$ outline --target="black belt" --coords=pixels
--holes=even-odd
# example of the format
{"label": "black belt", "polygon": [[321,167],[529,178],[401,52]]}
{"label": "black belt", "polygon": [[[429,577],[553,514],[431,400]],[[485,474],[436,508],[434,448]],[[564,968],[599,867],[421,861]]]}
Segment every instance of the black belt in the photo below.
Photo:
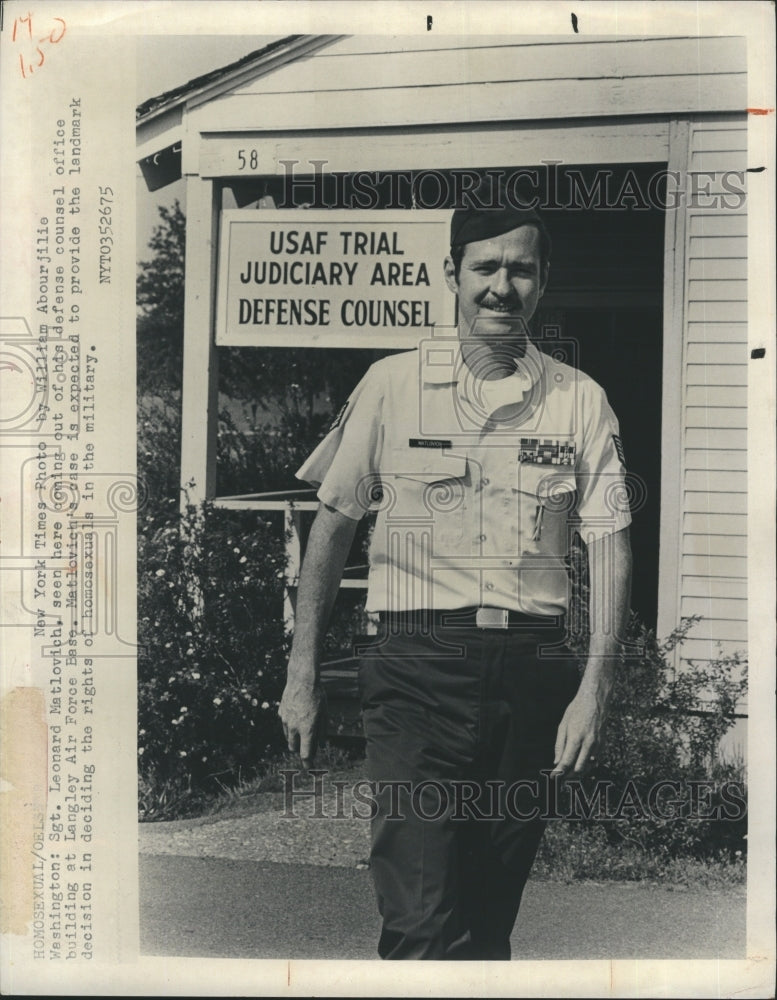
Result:
{"label": "black belt", "polygon": [[564,616],[536,616],[510,610],[487,607],[465,607],[467,608],[434,610],[428,609],[420,609],[398,612],[379,612],[380,623],[393,632],[438,629],[474,628],[492,630],[517,629],[525,631],[556,631],[564,629]]}

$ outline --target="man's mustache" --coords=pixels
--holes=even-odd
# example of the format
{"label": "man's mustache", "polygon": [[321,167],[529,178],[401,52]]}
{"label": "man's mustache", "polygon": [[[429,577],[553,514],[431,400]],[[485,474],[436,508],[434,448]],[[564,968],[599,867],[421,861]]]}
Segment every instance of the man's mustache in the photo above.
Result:
{"label": "man's mustache", "polygon": [[512,311],[520,311],[522,305],[521,301],[511,298],[506,300],[489,298],[482,301],[480,304],[482,308]]}

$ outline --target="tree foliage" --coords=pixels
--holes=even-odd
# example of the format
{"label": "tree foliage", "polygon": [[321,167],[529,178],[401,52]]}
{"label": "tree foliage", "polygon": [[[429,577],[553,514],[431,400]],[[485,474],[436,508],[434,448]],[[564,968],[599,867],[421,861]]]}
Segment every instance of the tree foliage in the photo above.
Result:
{"label": "tree foliage", "polygon": [[136,295],[139,313],[137,327],[138,383],[141,392],[178,391],[181,386],[181,364],[183,344],[185,245],[185,216],[177,199],[171,207],[159,206],[160,223],[155,228],[148,244],[154,255],[148,260],[140,261],[136,284]]}

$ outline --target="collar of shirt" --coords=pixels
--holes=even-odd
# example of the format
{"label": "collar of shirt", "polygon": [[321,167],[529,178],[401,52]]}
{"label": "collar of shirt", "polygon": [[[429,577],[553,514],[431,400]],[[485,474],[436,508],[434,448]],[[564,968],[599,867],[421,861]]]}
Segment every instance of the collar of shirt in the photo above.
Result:
{"label": "collar of shirt", "polygon": [[464,401],[482,406],[486,402],[489,412],[493,412],[500,407],[518,402],[527,394],[540,379],[543,369],[542,355],[533,343],[529,340],[524,356],[516,360],[515,372],[503,379],[491,380],[481,380],[472,375],[464,362],[459,343],[454,346],[427,347],[422,362],[422,375],[424,383],[437,384],[456,384],[458,396]]}

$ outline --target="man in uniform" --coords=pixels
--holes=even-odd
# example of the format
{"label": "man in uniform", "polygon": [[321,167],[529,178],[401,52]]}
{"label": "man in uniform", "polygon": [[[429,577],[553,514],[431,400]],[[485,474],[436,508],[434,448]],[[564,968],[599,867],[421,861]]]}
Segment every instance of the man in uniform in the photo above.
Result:
{"label": "man in uniform", "polygon": [[[325,438],[297,474],[319,487],[319,510],[310,534],[298,591],[295,634],[280,714],[289,746],[310,766],[325,706],[318,671],[321,644],[358,521],[370,507],[378,513],[371,542],[367,608],[380,614],[380,635],[362,653],[359,675],[369,774],[375,788],[371,865],[383,926],[378,948],[381,958],[507,959],[521,895],[543,832],[549,790],[558,778],[583,774],[601,737],[629,607],[631,563],[622,453],[617,422],[602,390],[590,377],[538,350],[527,329],[548,281],[550,240],[538,214],[509,204],[501,187],[483,189],[451,218],[451,251],[444,264],[446,283],[458,299],[457,340],[427,339],[418,350],[386,358],[369,369]],[[563,642],[569,589],[566,558],[574,531],[586,542],[589,566],[591,635],[583,679]]]}

